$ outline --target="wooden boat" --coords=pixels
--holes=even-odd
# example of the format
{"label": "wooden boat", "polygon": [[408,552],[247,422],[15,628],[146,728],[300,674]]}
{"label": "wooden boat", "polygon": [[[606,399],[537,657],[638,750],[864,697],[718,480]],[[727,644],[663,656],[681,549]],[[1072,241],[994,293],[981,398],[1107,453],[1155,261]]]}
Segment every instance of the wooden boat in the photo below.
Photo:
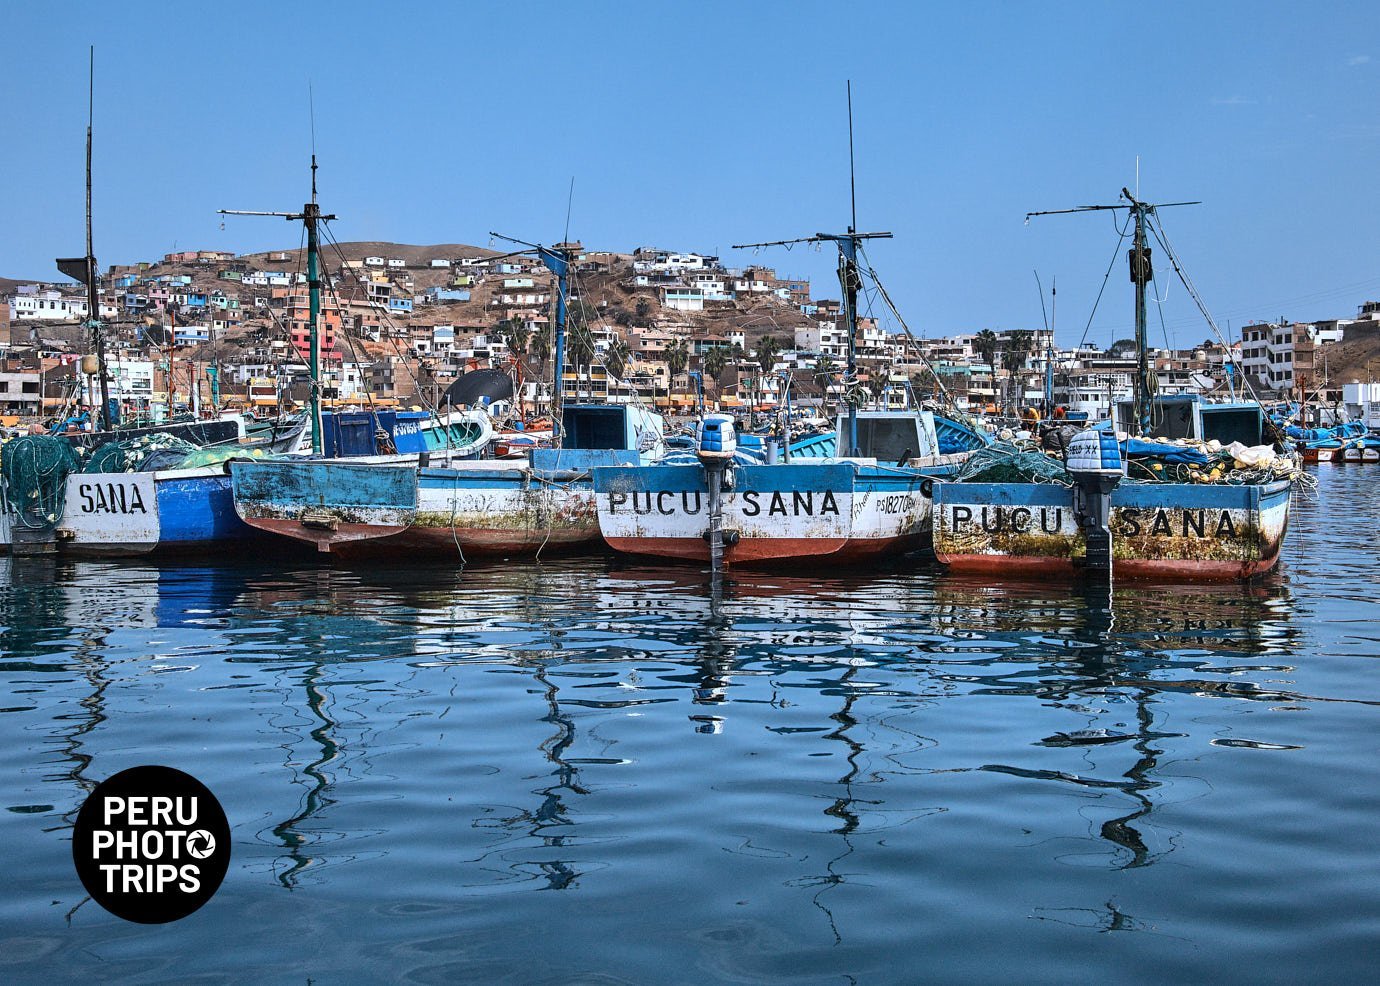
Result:
{"label": "wooden boat", "polygon": [[[1047,482],[953,482],[935,487],[934,553],[950,570],[1020,578],[1062,577],[1082,572],[1101,578],[1158,578],[1182,580],[1243,580],[1269,570],[1276,564],[1287,528],[1292,482],[1292,460],[1281,459],[1284,468],[1272,468],[1273,451],[1261,449],[1265,433],[1264,410],[1254,401],[1209,405],[1196,396],[1153,398],[1149,386],[1145,339],[1145,286],[1151,276],[1145,228],[1156,207],[1140,202],[1123,188],[1126,205],[1085,207],[1079,210],[1129,208],[1135,220],[1135,245],[1130,253],[1131,277],[1136,289],[1136,339],[1140,358],[1135,398],[1096,440],[1113,461],[1100,468],[1053,465],[1062,474]],[[1200,444],[1190,452],[1210,464],[1207,451],[1228,445],[1246,460],[1235,465],[1260,466],[1233,473],[1237,482],[1180,461],[1190,457],[1189,440]],[[1135,461],[1137,439],[1117,441],[1115,426],[1143,436],[1140,472],[1126,479],[1126,461]],[[1176,272],[1182,268],[1159,232]],[[1072,440],[1078,444],[1093,432],[1082,432]],[[1178,471],[1173,482],[1157,478]]]}
{"label": "wooden boat", "polygon": [[523,554],[599,543],[590,472],[597,465],[657,461],[665,451],[663,418],[655,412],[637,405],[563,405],[560,389],[564,351],[565,309],[570,264],[575,248],[569,243],[553,248],[513,240],[531,249],[557,278],[555,359],[553,373],[553,421],[561,422],[551,449],[534,449],[527,461],[460,460],[440,469],[421,463],[231,462],[236,511],[248,526],[309,544],[326,553],[434,553],[463,559],[472,554]]}
{"label": "wooden boat", "polygon": [[388,555],[460,558],[523,555],[547,549],[554,551],[598,543],[598,531],[588,479],[590,463],[619,461],[618,452],[587,455],[548,449],[535,451],[529,461],[481,460],[439,469],[412,465],[359,465],[337,460],[238,462],[231,465],[235,505],[245,523],[255,529],[315,546],[318,551],[344,557]]}
{"label": "wooden boat", "polygon": [[[844,458],[807,458],[767,465],[748,460],[718,468],[686,456],[655,467],[600,467],[593,470],[599,525],[607,544],[618,552],[635,556],[712,563],[711,527],[722,531],[722,563],[732,566],[771,566],[815,557],[836,564],[855,564],[916,550],[928,540],[933,480],[952,471],[966,455],[941,455],[932,412],[857,411],[858,455]],[[731,476],[731,487],[714,496],[713,485],[726,470]],[[846,416],[841,416],[840,429],[849,428]]]}
{"label": "wooden boat", "polygon": [[[1113,549],[1112,577],[1178,580],[1243,580],[1267,571],[1276,564],[1288,522],[1291,481],[1279,480],[1259,485],[1203,485],[1142,483],[1119,485],[1111,494],[1110,530]],[[1058,484],[991,484],[954,482],[935,486],[934,549],[937,559],[954,571],[1010,578],[1070,577],[1087,567],[1087,527],[1075,488]]]}

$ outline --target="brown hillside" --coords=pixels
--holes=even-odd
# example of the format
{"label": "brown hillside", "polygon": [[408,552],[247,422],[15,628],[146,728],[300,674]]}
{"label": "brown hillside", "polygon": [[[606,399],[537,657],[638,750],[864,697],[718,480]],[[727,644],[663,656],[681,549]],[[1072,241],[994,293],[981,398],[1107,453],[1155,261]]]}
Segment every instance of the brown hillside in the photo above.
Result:
{"label": "brown hillside", "polygon": [[[1317,373],[1322,374],[1325,352],[1327,376],[1333,386],[1366,380],[1374,374],[1380,374],[1380,322],[1360,322],[1347,327],[1342,342],[1320,349],[1315,356]],[[1375,363],[1369,369],[1367,363]]]}

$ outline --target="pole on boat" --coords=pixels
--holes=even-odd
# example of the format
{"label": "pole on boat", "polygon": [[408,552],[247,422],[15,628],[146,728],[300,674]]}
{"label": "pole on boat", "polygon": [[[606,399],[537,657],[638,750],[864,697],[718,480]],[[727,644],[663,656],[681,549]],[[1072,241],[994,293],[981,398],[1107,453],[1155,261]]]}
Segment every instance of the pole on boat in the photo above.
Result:
{"label": "pole on boat", "polygon": [[1146,285],[1153,277],[1150,249],[1145,241],[1145,217],[1150,208],[1132,196],[1128,190],[1123,189],[1122,194],[1131,204],[1135,225],[1134,244],[1129,256],[1130,276],[1135,288],[1135,339],[1138,358],[1135,397],[1137,428],[1140,435],[1149,435],[1151,428],[1151,402],[1146,329]]}
{"label": "pole on boat", "polygon": [[[1143,436],[1150,431],[1151,403],[1148,352],[1146,336],[1146,309],[1145,286],[1153,278],[1150,251],[1145,238],[1145,219],[1159,208],[1202,204],[1194,201],[1153,204],[1140,201],[1128,189],[1122,188],[1122,197],[1128,204],[1080,206],[1068,209],[1034,211],[1026,214],[1027,224],[1031,217],[1050,215],[1126,209],[1133,213],[1135,227],[1134,244],[1128,255],[1131,279],[1135,286],[1136,324],[1136,343],[1138,355],[1137,377],[1134,398],[1136,421],[1135,426]],[[1115,425],[1114,406],[1109,412]]]}
{"label": "pole on boat", "polygon": [[94,108],[94,46],[90,47],[89,86],[89,113],[86,149],[86,240],[87,284],[89,317],[99,369],[101,405],[97,428],[103,430],[111,428],[109,393],[106,366],[103,331],[100,319],[96,285],[97,271],[93,248],[92,217],[92,144]]}
{"label": "pole on boat", "polygon": [[[562,447],[563,435],[563,423],[564,385],[563,381],[566,327],[567,319],[567,299],[569,260],[568,256],[539,247],[538,254],[544,265],[556,275],[557,285],[557,296],[555,300],[555,313],[556,317],[554,349],[552,416],[552,446],[558,449]],[[577,365],[577,386],[578,390],[578,369]]]}
{"label": "pole on boat", "polygon": [[[92,209],[92,181],[94,93],[94,46],[90,46],[88,127],[86,138],[86,252],[84,258],[57,258],[57,269],[67,276],[84,283],[87,290],[88,311],[85,326],[90,333],[92,345],[97,362],[100,385],[101,402],[97,417],[92,426],[97,430],[107,430],[112,426],[103,331],[97,294],[97,264],[93,248]],[[94,400],[94,395],[88,385],[88,397]]]}
{"label": "pole on boat", "polygon": [[856,405],[857,377],[856,343],[857,321],[856,307],[860,280],[856,263],[857,240],[854,235],[854,228],[850,225],[848,236],[837,240],[840,252],[838,275],[844,298],[844,309],[848,340],[845,396],[848,407],[848,443],[843,456],[854,456],[857,452],[857,409]]}
{"label": "pole on boat", "polygon": [[855,174],[853,154],[853,134],[850,79],[848,83],[848,97],[851,221],[846,234],[818,233],[811,237],[751,244],[733,245],[733,249],[758,249],[771,246],[790,246],[794,244],[829,241],[835,243],[840,252],[838,274],[843,297],[844,312],[848,335],[848,342],[845,395],[848,407],[848,422],[847,447],[843,452],[844,457],[855,455],[858,447],[857,439],[856,374],[857,296],[862,283],[857,264],[858,243],[868,239],[891,238],[891,232],[857,233],[856,213]]}
{"label": "pole on boat", "polygon": [[490,236],[528,247],[555,276],[557,283],[557,293],[555,301],[555,326],[552,409],[552,448],[560,448],[563,440],[563,379],[568,287],[570,263],[575,259],[575,248],[567,241],[550,248],[490,231]]}
{"label": "pole on boat", "polygon": [[303,222],[307,231],[309,306],[309,318],[311,394],[311,437],[313,454],[321,454],[323,447],[323,432],[320,402],[320,293],[318,224],[323,221],[336,220],[336,215],[323,215],[317,202],[316,173],[317,165],[314,152],[311,157],[312,197],[300,213],[293,213],[233,210],[218,210],[219,214],[234,215],[268,216]]}
{"label": "pole on boat", "polygon": [[313,153],[311,166],[312,178],[312,200],[304,206],[303,220],[306,225],[309,302],[309,338],[311,419],[312,445],[313,454],[320,454],[323,450],[323,424],[321,412],[321,357],[319,328],[321,311],[318,225],[321,215],[317,199],[316,173],[317,163]]}
{"label": "pole on boat", "polygon": [[733,245],[732,249],[743,249],[793,245],[797,243],[832,242],[838,247],[840,254],[838,273],[844,299],[843,304],[848,340],[845,398],[848,406],[849,421],[846,448],[842,453],[843,458],[853,455],[857,452],[856,375],[857,296],[861,285],[861,277],[856,263],[858,243],[870,239],[892,238],[891,232],[858,233],[852,225],[845,234],[821,233],[798,239],[749,244]]}

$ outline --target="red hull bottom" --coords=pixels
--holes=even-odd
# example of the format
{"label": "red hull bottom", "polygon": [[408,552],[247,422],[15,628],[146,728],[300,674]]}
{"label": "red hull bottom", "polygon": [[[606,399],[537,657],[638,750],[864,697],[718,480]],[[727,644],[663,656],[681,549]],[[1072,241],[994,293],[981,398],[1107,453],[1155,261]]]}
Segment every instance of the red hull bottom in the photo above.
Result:
{"label": "red hull bottom", "polygon": [[[724,550],[724,563],[729,566],[767,566],[788,563],[803,559],[821,559],[833,564],[854,565],[917,550],[923,545],[919,534],[904,537],[880,539],[820,538],[745,538]],[[708,564],[710,547],[704,538],[630,538],[610,537],[605,539],[614,550],[624,554],[663,560],[670,559]]]}
{"label": "red hull bottom", "polygon": [[320,553],[337,553],[344,545],[361,540],[370,540],[397,534],[405,530],[404,526],[388,526],[342,522],[332,529],[306,526],[296,519],[255,517],[244,520],[248,525],[257,529],[291,539],[315,545]]}
{"label": "red hull bottom", "polygon": [[332,553],[346,559],[366,557],[403,556],[414,559],[423,558],[441,559],[515,557],[564,552],[590,548],[603,548],[597,531],[555,530],[526,530],[522,531],[482,529],[419,528],[411,527],[391,536],[351,541],[332,547]]}
{"label": "red hull bottom", "polygon": [[[1249,561],[1116,559],[1113,569],[1113,579],[1186,582],[1197,581],[1243,581],[1269,571],[1277,564],[1278,552],[1270,557]],[[1000,576],[1004,580],[1041,580],[1053,577],[1072,578],[1085,570],[1067,557],[1014,557],[998,555],[976,554],[943,556],[939,559],[949,570],[956,573]]]}

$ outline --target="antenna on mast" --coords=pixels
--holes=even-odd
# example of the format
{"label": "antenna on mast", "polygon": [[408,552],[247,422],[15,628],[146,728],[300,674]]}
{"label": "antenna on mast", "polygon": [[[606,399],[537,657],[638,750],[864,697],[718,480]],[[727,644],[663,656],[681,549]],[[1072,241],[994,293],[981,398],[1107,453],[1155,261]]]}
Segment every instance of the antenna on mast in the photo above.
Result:
{"label": "antenna on mast", "polygon": [[567,213],[563,237],[563,242],[569,243],[569,233],[571,213],[573,202],[573,190],[576,178],[572,175],[568,194]]}
{"label": "antenna on mast", "polygon": [[311,150],[311,188],[312,202],[317,203],[317,184],[316,179],[317,165],[315,151],[314,97],[312,84],[309,79],[309,115]]}

